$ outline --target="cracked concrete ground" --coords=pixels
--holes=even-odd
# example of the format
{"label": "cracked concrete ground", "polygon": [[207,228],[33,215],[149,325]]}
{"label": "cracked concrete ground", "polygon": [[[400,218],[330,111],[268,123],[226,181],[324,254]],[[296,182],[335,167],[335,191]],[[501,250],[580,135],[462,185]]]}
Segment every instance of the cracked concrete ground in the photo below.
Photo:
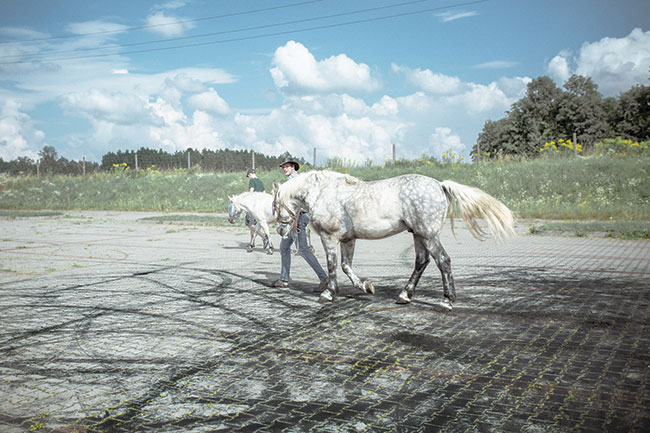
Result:
{"label": "cracked concrete ground", "polygon": [[[394,304],[413,267],[412,237],[407,233],[379,241],[358,241],[354,264],[359,275],[370,278],[377,288],[374,297],[356,291],[340,271],[341,294],[332,304],[318,304],[317,279],[301,258],[294,258],[290,288],[277,290],[268,286],[279,274],[280,256],[246,252],[247,229],[142,223],[142,213],[82,212],[55,218],[0,220],[0,432],[62,432],[412,432],[553,432],[650,431],[650,242],[526,235],[524,226],[519,237],[501,245],[473,240],[459,222],[455,239],[446,225],[441,239],[452,260],[458,299],[452,312],[441,307],[441,275],[431,263],[410,306]],[[321,244],[314,238],[318,258],[325,263]]]}

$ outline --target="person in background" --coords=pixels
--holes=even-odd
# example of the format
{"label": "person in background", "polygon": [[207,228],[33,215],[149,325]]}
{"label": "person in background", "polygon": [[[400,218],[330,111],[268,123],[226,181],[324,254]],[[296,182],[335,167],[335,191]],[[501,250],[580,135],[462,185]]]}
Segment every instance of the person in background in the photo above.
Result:
{"label": "person in background", "polygon": [[[247,176],[249,179],[249,192],[264,192],[265,188],[262,180],[257,177],[255,169],[247,169]],[[249,229],[250,230],[251,240],[247,248],[247,252],[252,252],[254,247],[253,242],[253,238],[257,224],[257,222],[250,213],[247,213],[245,217],[245,222]],[[269,241],[267,237],[263,237],[263,248],[266,249]]]}
{"label": "person in background", "polygon": [[[309,223],[309,216],[308,212],[304,210],[299,211],[296,237],[297,239],[299,253],[316,274],[320,281],[318,288],[319,292],[326,288],[328,281],[328,276],[319,263],[317,259],[308,245],[306,228]],[[273,283],[273,287],[288,287],[288,283],[290,278],[291,260],[291,247],[295,240],[293,234],[285,238],[282,238],[280,245],[281,261],[281,271],[280,278]],[[292,159],[286,158],[280,165],[286,178],[291,179],[299,175],[298,171],[300,167],[298,163]]]}

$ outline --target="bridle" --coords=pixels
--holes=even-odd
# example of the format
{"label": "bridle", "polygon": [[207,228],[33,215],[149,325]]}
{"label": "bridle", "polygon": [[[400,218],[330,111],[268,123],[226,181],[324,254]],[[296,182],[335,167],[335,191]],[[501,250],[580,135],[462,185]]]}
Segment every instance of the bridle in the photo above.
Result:
{"label": "bridle", "polygon": [[241,209],[237,206],[231,201],[228,208],[229,221],[232,225],[235,221],[235,218],[237,218],[241,212]]}
{"label": "bridle", "polygon": [[277,222],[284,225],[291,225],[291,232],[298,230],[298,220],[301,212],[296,212],[287,206],[284,202],[280,202],[279,205],[282,209],[286,210],[290,216],[290,220],[284,220],[280,219],[280,213],[278,207],[277,199],[274,199],[273,205],[274,211],[278,212],[277,213]]}

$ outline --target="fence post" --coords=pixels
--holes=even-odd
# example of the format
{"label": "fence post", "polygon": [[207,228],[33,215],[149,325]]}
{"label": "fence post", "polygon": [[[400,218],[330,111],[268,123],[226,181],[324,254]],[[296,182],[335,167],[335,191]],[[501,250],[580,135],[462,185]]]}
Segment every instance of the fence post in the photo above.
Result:
{"label": "fence post", "polygon": [[577,149],[577,143],[576,132],[573,132],[573,136],[574,150],[574,155],[576,158],[578,154]]}
{"label": "fence post", "polygon": [[316,147],[314,147],[313,150],[313,167],[315,170],[317,166],[316,163]]}
{"label": "fence post", "polygon": [[41,161],[37,162],[36,166],[37,170],[37,178],[40,179],[40,162]]}
{"label": "fence post", "polygon": [[191,167],[190,152],[188,149],[187,154],[187,165],[188,171]]}
{"label": "fence post", "polygon": [[138,171],[138,155],[136,151],[135,156],[135,170]]}
{"label": "fence post", "polygon": [[86,158],[87,157],[83,156],[82,161],[82,173],[84,177],[86,174]]}
{"label": "fence post", "polygon": [[392,143],[392,154],[393,164],[397,163],[396,162],[396,147],[394,143]]}
{"label": "fence post", "polygon": [[255,170],[255,153],[253,149],[251,149],[251,159],[252,169]]}

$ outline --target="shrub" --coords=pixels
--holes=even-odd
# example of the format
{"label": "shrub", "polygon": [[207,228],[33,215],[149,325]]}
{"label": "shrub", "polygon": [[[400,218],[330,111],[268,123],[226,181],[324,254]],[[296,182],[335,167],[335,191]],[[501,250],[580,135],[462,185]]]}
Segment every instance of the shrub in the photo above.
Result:
{"label": "shrub", "polygon": [[582,146],[578,143],[576,147],[571,140],[567,140],[561,139],[556,142],[555,141],[547,142],[544,145],[540,150],[540,154],[547,156],[551,155],[556,156],[558,155],[563,156],[567,156],[575,154],[575,146],[577,149],[577,153],[580,154],[582,153]]}
{"label": "shrub", "polygon": [[609,138],[601,140],[594,145],[596,155],[613,156],[636,156],[649,153],[650,141],[640,142],[641,143],[628,139],[624,139],[619,136],[615,138]]}

